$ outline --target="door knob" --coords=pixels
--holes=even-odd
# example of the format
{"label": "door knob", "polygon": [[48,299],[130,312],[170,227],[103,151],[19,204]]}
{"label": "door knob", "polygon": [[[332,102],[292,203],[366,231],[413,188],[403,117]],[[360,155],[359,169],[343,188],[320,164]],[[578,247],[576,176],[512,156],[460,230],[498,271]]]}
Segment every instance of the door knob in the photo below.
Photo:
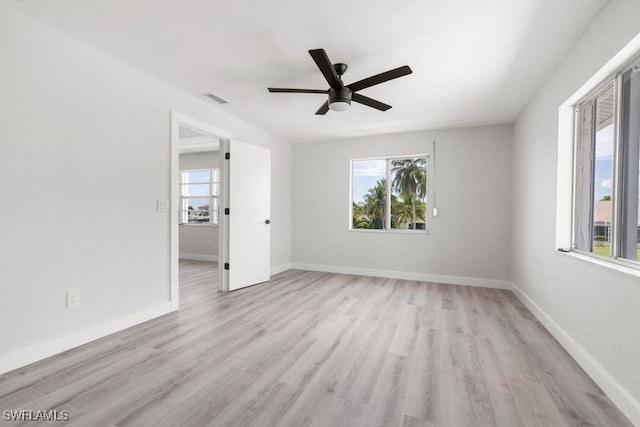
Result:
{"label": "door knob", "polygon": [[267,219],[263,222],[268,225],[269,224],[272,222],[268,219]]}

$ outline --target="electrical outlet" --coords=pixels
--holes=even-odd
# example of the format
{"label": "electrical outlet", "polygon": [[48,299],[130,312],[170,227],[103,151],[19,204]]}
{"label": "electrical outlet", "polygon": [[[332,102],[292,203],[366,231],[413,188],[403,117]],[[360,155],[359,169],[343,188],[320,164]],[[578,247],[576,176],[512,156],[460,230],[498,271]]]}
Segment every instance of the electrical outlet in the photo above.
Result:
{"label": "electrical outlet", "polygon": [[80,304],[80,291],[76,289],[76,290],[67,291],[67,308],[71,308],[76,306]]}

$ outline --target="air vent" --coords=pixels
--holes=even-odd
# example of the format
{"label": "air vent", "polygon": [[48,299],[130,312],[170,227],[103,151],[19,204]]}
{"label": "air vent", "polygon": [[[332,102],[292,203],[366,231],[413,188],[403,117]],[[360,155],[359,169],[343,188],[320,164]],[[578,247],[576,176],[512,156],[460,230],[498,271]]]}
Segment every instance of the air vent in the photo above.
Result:
{"label": "air vent", "polygon": [[211,101],[212,101],[218,104],[226,104],[229,102],[211,93],[207,93],[203,95],[203,96]]}

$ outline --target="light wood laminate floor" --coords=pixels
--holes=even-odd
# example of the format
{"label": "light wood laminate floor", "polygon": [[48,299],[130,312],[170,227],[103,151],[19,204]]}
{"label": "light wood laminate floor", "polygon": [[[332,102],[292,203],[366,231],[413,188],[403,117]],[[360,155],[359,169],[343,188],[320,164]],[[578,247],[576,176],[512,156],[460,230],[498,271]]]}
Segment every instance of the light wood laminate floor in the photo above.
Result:
{"label": "light wood laminate floor", "polygon": [[196,261],[181,261],[181,310],[4,375],[0,377],[0,409],[69,410],[70,422],[53,424],[81,426],[412,426],[626,426],[630,423],[510,291],[293,270],[274,276],[269,283],[229,293],[217,292],[216,264]]}

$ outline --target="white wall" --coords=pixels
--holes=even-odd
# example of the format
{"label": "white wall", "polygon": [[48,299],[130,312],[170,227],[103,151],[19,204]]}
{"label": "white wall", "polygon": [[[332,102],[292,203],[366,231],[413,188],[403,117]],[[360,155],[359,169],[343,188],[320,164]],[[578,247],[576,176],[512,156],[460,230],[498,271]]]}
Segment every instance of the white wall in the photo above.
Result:
{"label": "white wall", "polygon": [[[189,259],[197,259],[211,261],[218,261],[218,225],[192,225],[184,224],[179,226],[179,248],[180,258]],[[180,170],[198,169],[219,168],[219,151],[209,151],[204,152],[179,154],[179,166]]]}
{"label": "white wall", "polygon": [[[218,107],[169,86],[61,34],[0,7],[0,176],[2,195],[0,199],[0,343],[0,372],[99,335],[164,312],[169,305],[170,233],[169,214],[156,212],[156,199],[170,199],[170,113],[171,109],[235,134],[238,139],[272,149],[272,266],[291,264],[291,144],[224,112]],[[72,309],[65,309],[65,291],[79,288],[81,305]]]}
{"label": "white wall", "polygon": [[636,424],[640,425],[640,288],[639,279],[559,253],[555,248],[556,178],[558,131],[558,107],[640,31],[640,0],[611,0],[592,22],[577,44],[517,120],[513,158],[514,181],[513,264],[511,277],[530,304],[548,327],[607,393]]}
{"label": "white wall", "polygon": [[[509,238],[511,215],[510,178],[512,128],[509,124],[482,127],[385,135],[343,140],[294,145],[294,182],[293,186],[294,230],[294,263],[299,267],[382,275],[494,286],[507,286],[509,255]],[[433,140],[437,141],[436,177],[438,216],[429,218],[429,234],[401,234],[349,231],[350,159],[410,154],[431,153]]]}

